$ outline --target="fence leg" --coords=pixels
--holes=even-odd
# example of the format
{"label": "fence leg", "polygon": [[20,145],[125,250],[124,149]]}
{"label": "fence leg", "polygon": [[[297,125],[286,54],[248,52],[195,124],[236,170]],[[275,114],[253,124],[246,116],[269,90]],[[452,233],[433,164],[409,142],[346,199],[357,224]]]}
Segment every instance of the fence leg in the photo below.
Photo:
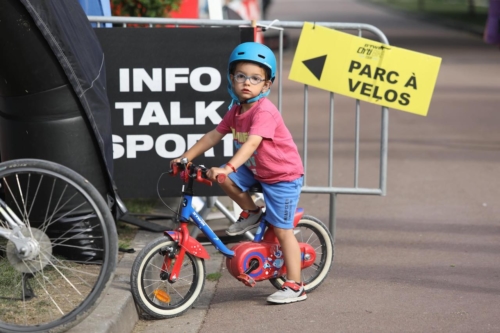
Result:
{"label": "fence leg", "polygon": [[333,240],[334,244],[335,243],[335,239],[336,219],[336,214],[335,216],[336,210],[336,193],[331,193],[330,196],[330,203],[329,208],[330,206],[329,217],[330,217],[329,224],[329,229],[331,233]]}

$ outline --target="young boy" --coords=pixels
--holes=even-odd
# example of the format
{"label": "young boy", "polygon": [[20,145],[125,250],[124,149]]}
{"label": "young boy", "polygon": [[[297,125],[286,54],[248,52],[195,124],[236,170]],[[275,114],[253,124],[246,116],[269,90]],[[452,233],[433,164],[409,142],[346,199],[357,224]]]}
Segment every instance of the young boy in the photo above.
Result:
{"label": "young boy", "polygon": [[[243,209],[237,222],[230,226],[226,232],[230,235],[239,235],[258,227],[261,217],[273,226],[283,252],[287,271],[287,280],[281,289],[267,298],[267,302],[280,304],[301,301],[307,298],[301,279],[301,255],[299,245],[293,232],[293,221],[295,209],[298,202],[303,182],[303,165],[295,143],[278,110],[266,97],[275,78],[276,60],[273,52],[267,47],[259,43],[249,42],[238,45],[230,55],[228,67],[228,91],[233,99],[230,109],[216,128],[206,134],[191,148],[179,158],[172,160],[170,164],[179,162],[181,158],[186,158],[190,161],[214,146],[227,134],[232,133],[236,150],[235,154],[224,166],[211,168],[207,173],[208,177],[215,181],[217,174],[227,174],[225,183],[220,184],[225,193]],[[247,191],[255,183],[261,183],[266,207],[266,214],[256,205]]]}

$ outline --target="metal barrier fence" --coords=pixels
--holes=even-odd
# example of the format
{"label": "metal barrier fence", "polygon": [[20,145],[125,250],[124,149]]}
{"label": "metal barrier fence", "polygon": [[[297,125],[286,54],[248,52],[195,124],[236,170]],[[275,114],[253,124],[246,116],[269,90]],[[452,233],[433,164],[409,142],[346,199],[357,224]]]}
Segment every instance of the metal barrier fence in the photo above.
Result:
{"label": "metal barrier fence", "polygon": [[[304,85],[304,112],[303,141],[304,185],[301,192],[306,193],[329,194],[329,228],[335,240],[335,222],[336,194],[379,195],[384,196],[386,192],[388,137],[388,107],[381,107],[381,119],[379,188],[359,188],[359,167],[360,161],[359,157],[360,145],[360,101],[356,99],[355,113],[354,183],[352,187],[333,187],[333,154],[334,142],[333,138],[334,130],[334,93],[330,92],[330,105],[328,179],[328,186],[307,186],[308,131],[308,85]],[[185,26],[214,27],[226,27],[257,26],[264,30],[273,29],[279,31],[278,75],[283,72],[283,38],[285,29],[302,29],[304,22],[294,21],[260,21],[256,22],[245,20],[210,20],[129,17],[111,17],[89,16],[91,22],[96,23],[97,27],[102,27],[104,23],[120,24],[125,28],[130,24],[146,25],[153,28],[157,25],[179,27]],[[354,23],[315,22],[315,24],[331,29],[356,31],[361,38],[363,31],[371,32],[378,37],[381,43],[388,44],[386,36],[377,28],[371,25]],[[278,110],[282,111],[282,80],[278,81]],[[215,206],[227,216],[232,214],[221,204],[215,201]]]}

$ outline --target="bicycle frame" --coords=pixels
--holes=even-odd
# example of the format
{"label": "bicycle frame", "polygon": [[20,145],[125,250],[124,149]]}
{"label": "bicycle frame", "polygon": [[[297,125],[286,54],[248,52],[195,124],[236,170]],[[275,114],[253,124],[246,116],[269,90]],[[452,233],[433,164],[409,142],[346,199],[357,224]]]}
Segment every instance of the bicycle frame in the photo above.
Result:
{"label": "bicycle frame", "polygon": [[[186,246],[186,250],[191,249],[193,246],[189,246],[185,243],[196,243],[202,247],[200,243],[194,238],[189,235],[189,231],[187,229],[187,224],[191,219],[195,224],[207,237],[217,250],[221,252],[224,256],[230,257],[234,256],[234,252],[229,249],[218,237],[210,227],[192,206],[192,196],[183,192],[182,203],[182,207],[180,215],[180,231],[182,235],[183,241],[182,243]],[[188,252],[196,256],[200,255],[189,250]],[[173,232],[167,231],[166,233],[171,236]]]}
{"label": "bicycle frame", "polygon": [[[168,237],[180,245],[180,250],[176,257],[176,261],[167,280],[172,283],[176,281],[186,252],[203,259],[211,258],[206,250],[195,238],[191,236],[187,226],[191,219],[200,230],[206,235],[217,250],[227,257],[234,257],[234,252],[225,246],[214,232],[192,206],[193,190],[193,184],[195,180],[211,185],[210,181],[202,178],[201,169],[193,170],[186,166],[184,180],[187,181],[187,188],[183,187],[181,202],[182,207],[179,218],[180,225],[177,231],[165,231],[164,235]],[[171,258],[165,256],[162,271],[166,272],[171,263]],[[170,174],[175,175],[178,171],[177,166]],[[190,176],[191,171],[195,171],[196,178]]]}
{"label": "bicycle frame", "polygon": [[[161,271],[168,274],[168,281],[172,283],[177,280],[186,251],[194,256],[204,259],[211,258],[206,250],[195,238],[191,236],[187,226],[190,221],[193,221],[198,229],[202,231],[218,251],[220,252],[230,260],[235,256],[235,251],[226,247],[210,227],[192,206],[193,192],[193,185],[195,180],[212,186],[212,182],[204,178],[202,169],[185,165],[185,173],[181,177],[188,184],[183,186],[181,201],[181,209],[179,217],[180,227],[175,231],[165,231],[164,235],[168,237],[180,246],[180,250],[175,256],[176,262],[169,273],[172,262],[172,257],[165,256]],[[268,244],[278,244],[272,226],[268,226],[263,218],[260,223],[252,243],[256,244],[264,241]],[[296,225],[304,213],[302,208],[298,208],[295,213],[294,220],[294,225]],[[178,168],[176,167],[170,173],[175,176],[178,172]],[[303,253],[315,251],[308,247],[308,250],[302,249]],[[311,255],[310,258],[315,258],[315,255]],[[235,263],[239,268],[239,263]],[[235,277],[239,276],[240,274],[235,275]],[[266,248],[267,245],[262,247]]]}

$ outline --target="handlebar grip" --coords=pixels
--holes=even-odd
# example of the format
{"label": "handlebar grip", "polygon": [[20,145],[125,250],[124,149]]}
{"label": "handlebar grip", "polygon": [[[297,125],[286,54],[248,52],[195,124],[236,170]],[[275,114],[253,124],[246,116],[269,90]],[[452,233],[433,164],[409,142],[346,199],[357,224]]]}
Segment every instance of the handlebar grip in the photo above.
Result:
{"label": "handlebar grip", "polygon": [[196,180],[201,183],[203,183],[209,186],[212,186],[212,182],[204,177],[203,175],[203,171],[200,169],[197,170]]}
{"label": "handlebar grip", "polygon": [[226,174],[218,174],[216,177],[217,182],[220,183],[224,183],[226,179],[227,175],[226,177]]}
{"label": "handlebar grip", "polygon": [[175,163],[171,165],[171,170],[170,168],[169,173],[172,177],[173,176],[177,175],[179,170],[179,166]]}

